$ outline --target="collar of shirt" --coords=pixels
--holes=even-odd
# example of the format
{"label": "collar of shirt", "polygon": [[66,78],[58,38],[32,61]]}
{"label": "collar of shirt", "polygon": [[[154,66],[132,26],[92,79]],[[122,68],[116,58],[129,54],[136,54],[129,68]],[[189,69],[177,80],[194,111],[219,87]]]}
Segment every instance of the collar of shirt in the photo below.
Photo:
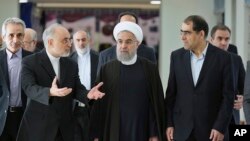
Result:
{"label": "collar of shirt", "polygon": [[127,61],[121,61],[122,64],[127,65],[132,65],[136,62],[137,58],[137,54],[135,54],[135,55],[131,60]]}
{"label": "collar of shirt", "polygon": [[205,49],[203,51],[201,57],[200,55],[198,59],[197,56],[190,50],[191,59],[193,57],[198,60],[204,58],[206,54],[208,46],[208,44],[207,42]]}
{"label": "collar of shirt", "polygon": [[60,58],[61,57],[55,57],[52,55],[46,50],[46,52],[51,62],[59,62]]}
{"label": "collar of shirt", "polygon": [[[14,53],[10,52],[6,47],[6,51],[7,55],[9,61],[10,60],[13,54]],[[20,49],[14,54],[16,54],[18,58],[22,58],[22,49]]]}

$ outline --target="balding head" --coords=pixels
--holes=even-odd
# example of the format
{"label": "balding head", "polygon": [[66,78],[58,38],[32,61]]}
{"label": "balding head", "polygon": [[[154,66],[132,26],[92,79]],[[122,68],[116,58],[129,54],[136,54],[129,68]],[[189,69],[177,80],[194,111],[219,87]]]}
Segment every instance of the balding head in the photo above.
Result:
{"label": "balding head", "polygon": [[36,31],[30,28],[26,28],[25,30],[24,41],[23,39],[24,44],[23,49],[28,50],[26,51],[34,52],[36,48],[37,40],[37,35]]}

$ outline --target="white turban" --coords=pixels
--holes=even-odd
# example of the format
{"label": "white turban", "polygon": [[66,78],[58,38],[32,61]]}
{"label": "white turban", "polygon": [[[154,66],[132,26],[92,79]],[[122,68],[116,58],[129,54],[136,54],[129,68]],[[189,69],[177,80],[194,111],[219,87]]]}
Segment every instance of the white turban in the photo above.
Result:
{"label": "white turban", "polygon": [[137,40],[138,40],[139,44],[142,42],[143,38],[143,34],[142,30],[139,25],[136,24],[136,23],[125,21],[119,23],[114,27],[113,34],[113,35],[116,41],[117,41],[118,34],[122,31],[128,31],[132,33],[133,33]]}

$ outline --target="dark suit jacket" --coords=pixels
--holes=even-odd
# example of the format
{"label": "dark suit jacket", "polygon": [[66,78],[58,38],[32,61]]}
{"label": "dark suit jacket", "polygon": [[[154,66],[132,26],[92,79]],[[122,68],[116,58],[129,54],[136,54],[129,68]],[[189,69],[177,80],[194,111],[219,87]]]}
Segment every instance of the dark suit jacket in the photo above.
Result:
{"label": "dark suit jacket", "polygon": [[167,127],[174,127],[174,139],[182,141],[187,139],[193,129],[196,140],[208,141],[212,128],[224,134],[225,134],[231,119],[234,99],[233,83],[230,54],[209,44],[207,50],[204,61],[196,86],[194,86],[191,69],[190,51],[182,48],[171,53],[171,60],[169,80],[165,98],[167,119]]}
{"label": "dark suit jacket", "polygon": [[247,125],[250,125],[250,61],[247,61],[247,67],[245,81],[244,94],[244,98],[243,107],[246,121]]}
{"label": "dark suit jacket", "polygon": [[49,95],[52,82],[55,76],[54,70],[45,50],[41,51],[41,52],[31,55],[23,60],[22,65],[22,87],[26,93],[29,99],[29,101],[22,120],[18,136],[17,141],[45,141],[43,140],[49,141],[57,134],[57,130],[61,132],[64,141],[73,141],[72,107],[73,97],[86,104],[87,104],[87,100],[86,95],[88,91],[85,88],[80,82],[78,74],[78,66],[74,61],[67,57],[60,57],[60,79],[58,83],[59,88],[65,87],[72,88],[72,93],[66,96],[62,97],[50,97]]}
{"label": "dark suit jacket", "polygon": [[[4,112],[8,110],[9,103],[10,89],[9,75],[8,71],[7,56],[6,49],[4,49],[0,51],[0,66],[1,71],[0,75],[3,75],[1,76],[2,90],[2,94],[0,96],[0,136],[2,132],[4,127],[7,115],[7,112]],[[24,92],[22,90],[21,95],[23,109],[25,109],[26,105],[27,98]],[[24,50],[22,50],[22,57],[24,57],[31,54],[32,53]]]}
{"label": "dark suit jacket", "polygon": [[236,94],[241,94],[242,96],[244,89],[244,85],[245,75],[245,71],[242,59],[241,57],[235,54],[231,53],[232,65],[233,63],[232,68],[233,72],[234,84],[234,88],[236,92]]}
{"label": "dark suit jacket", "polygon": [[[233,76],[234,82],[233,80],[234,84],[235,98],[236,100],[236,95],[241,94],[239,95],[243,95],[244,88],[245,72],[244,66],[242,61],[241,57],[233,53],[229,53],[231,54],[232,64]],[[240,122],[240,117],[239,110],[233,109],[233,115],[232,119],[231,124],[237,124],[237,126]]]}
{"label": "dark suit jacket", "polygon": [[[97,52],[93,50],[90,50],[90,54],[91,68],[90,73],[91,71],[91,86],[92,88],[95,84],[96,76],[97,72],[98,60],[99,56]],[[78,63],[77,60],[78,62],[77,58],[78,60],[78,56],[77,52],[73,52],[70,57],[71,58],[77,63]]]}
{"label": "dark suit jacket", "polygon": [[229,44],[229,46],[227,50],[228,51],[235,54],[238,54],[237,47],[235,45],[231,44]]}
{"label": "dark suit jacket", "polygon": [[[100,52],[98,66],[98,73],[102,65],[106,64],[108,62],[117,58],[116,53],[116,46],[113,46],[109,48],[104,50],[105,51]],[[155,63],[156,64],[157,62],[154,51],[152,48],[145,46],[147,45],[141,44],[140,44],[137,50],[137,55],[145,58]]]}

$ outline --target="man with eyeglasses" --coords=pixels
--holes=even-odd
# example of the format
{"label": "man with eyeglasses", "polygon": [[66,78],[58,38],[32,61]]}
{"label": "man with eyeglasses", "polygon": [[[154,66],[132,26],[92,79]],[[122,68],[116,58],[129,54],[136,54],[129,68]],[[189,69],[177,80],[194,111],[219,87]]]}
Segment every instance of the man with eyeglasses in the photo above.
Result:
{"label": "man with eyeglasses", "polygon": [[104,94],[97,89],[103,84],[100,83],[89,91],[80,83],[78,72],[78,67],[76,63],[68,57],[70,53],[72,42],[70,38],[70,34],[66,28],[59,24],[53,24],[44,30],[43,35],[43,39],[45,47],[45,50],[31,55],[23,60],[22,75],[22,87],[29,99],[28,104],[23,117],[18,134],[17,141],[73,141],[74,130],[73,129],[73,120],[72,111],[73,99],[77,99],[83,103],[88,104],[88,100],[101,98]]}
{"label": "man with eyeglasses", "polygon": [[36,46],[37,44],[37,32],[34,30],[30,28],[26,28],[25,31],[25,33],[23,43],[24,43],[23,45],[23,49],[31,52],[37,52],[39,51]]}
{"label": "man with eyeglasses", "polygon": [[176,50],[172,52],[171,56],[170,71],[167,89],[166,91],[165,104],[167,118],[166,119],[167,125],[166,134],[168,141],[174,140],[181,141],[218,141],[227,140],[228,132],[227,130],[231,119],[234,99],[233,78],[231,66],[231,56],[226,52],[214,46],[208,42],[206,40],[209,30],[207,22],[199,15],[191,15],[185,19],[181,26],[181,39],[185,47]]}
{"label": "man with eyeglasses", "polygon": [[25,22],[18,18],[13,17],[7,19],[3,22],[2,29],[2,35],[4,43],[7,47],[0,51],[0,69],[2,69],[4,81],[7,83],[7,89],[5,84],[2,86],[4,90],[0,98],[0,141],[16,141],[16,138],[19,126],[26,106],[27,97],[21,88],[22,79],[21,78],[21,69],[22,65],[21,64],[22,58],[26,56],[31,54],[31,52],[26,51],[21,48],[22,46],[24,35],[24,30],[26,27]]}
{"label": "man with eyeglasses", "polygon": [[105,82],[101,90],[106,93],[106,96],[99,100],[95,101],[91,113],[90,131],[91,141],[164,141],[164,114],[164,98],[162,85],[156,64],[155,64],[148,60],[137,55],[137,50],[142,41],[143,35],[141,28],[136,24],[132,22],[124,22],[117,23],[113,31],[113,34],[117,43],[116,51],[117,59],[109,62],[100,68],[100,72],[97,78],[97,82]]}

